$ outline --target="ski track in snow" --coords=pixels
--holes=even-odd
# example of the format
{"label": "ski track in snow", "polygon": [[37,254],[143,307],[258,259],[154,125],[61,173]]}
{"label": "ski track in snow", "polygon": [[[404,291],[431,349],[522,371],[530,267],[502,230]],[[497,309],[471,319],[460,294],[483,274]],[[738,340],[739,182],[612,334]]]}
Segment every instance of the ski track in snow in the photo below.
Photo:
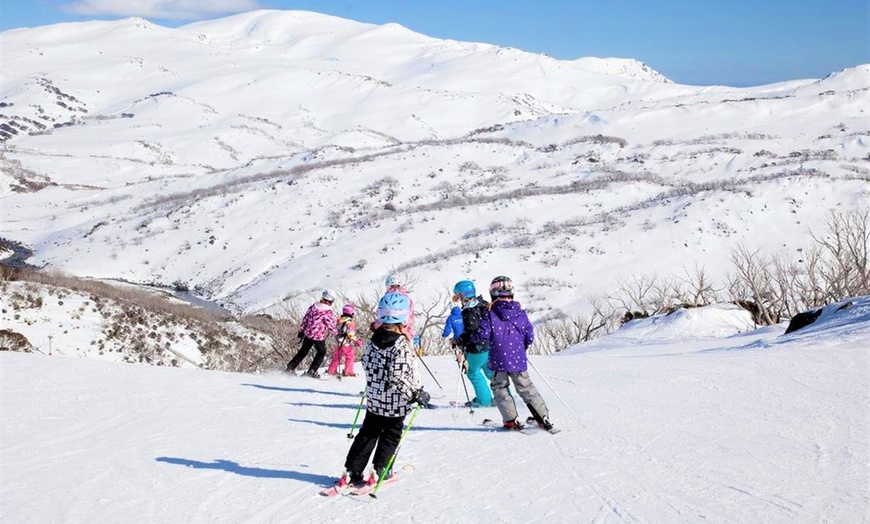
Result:
{"label": "ski track in snow", "polygon": [[[577,421],[535,371],[531,373],[562,433],[507,433],[480,427],[481,418],[500,420],[496,408],[477,408],[474,413],[448,406],[448,398],[425,376],[426,387],[439,394],[438,409],[421,411],[396,464],[414,463],[415,475],[381,490],[379,498],[342,496],[325,500],[317,492],[340,474],[349,443],[347,437],[364,380],[322,381],[276,375],[249,375],[126,365],[56,356],[0,354],[2,417],[0,460],[4,474],[0,487],[3,522],[236,522],[255,523],[332,521],[437,522],[576,522],[615,523],[662,522],[868,522],[868,357],[865,350],[848,345],[802,343],[773,349],[708,352],[709,343],[649,346],[536,358],[533,362],[579,415]],[[448,392],[454,392],[458,375],[452,359],[431,357],[426,360]]]}

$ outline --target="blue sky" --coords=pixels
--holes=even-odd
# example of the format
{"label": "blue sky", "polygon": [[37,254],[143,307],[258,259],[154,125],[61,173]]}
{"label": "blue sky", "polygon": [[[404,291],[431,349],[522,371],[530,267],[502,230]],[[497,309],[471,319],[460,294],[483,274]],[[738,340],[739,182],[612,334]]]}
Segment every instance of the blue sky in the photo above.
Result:
{"label": "blue sky", "polygon": [[748,86],[800,78],[820,78],[831,72],[870,61],[870,0],[541,0],[537,1],[489,0],[111,0],[0,0],[0,30],[38,26],[61,22],[141,16],[161,25],[176,26],[198,19],[207,19],[256,8],[309,10],[370,23],[395,22],[429,36],[510,46],[567,60],[585,56],[637,58],[676,81],[684,84]]}

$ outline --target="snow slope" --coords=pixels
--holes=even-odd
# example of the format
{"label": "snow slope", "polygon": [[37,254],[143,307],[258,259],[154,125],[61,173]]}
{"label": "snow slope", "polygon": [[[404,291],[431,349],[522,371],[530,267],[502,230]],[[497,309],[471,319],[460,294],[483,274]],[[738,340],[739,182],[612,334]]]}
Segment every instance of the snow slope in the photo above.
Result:
{"label": "snow slope", "polygon": [[867,353],[869,301],[865,298],[837,321],[821,319],[811,333],[781,337],[782,327],[723,338],[699,338],[726,315],[719,308],[697,311],[692,324],[672,315],[656,323],[681,325],[688,339],[632,345],[601,340],[597,351],[569,351],[557,356],[532,358],[533,364],[571,407],[569,411],[535,370],[530,373],[549,404],[554,422],[565,431],[557,435],[492,432],[476,424],[484,417],[499,418],[494,407],[468,412],[446,406],[459,392],[455,363],[445,357],[426,360],[447,390],[442,393],[424,376],[439,408],[422,412],[404,445],[398,463],[413,463],[417,471],[402,482],[383,488],[378,499],[320,498],[316,492],[340,473],[363,378],[343,382],[129,365],[56,356],[0,354],[0,515],[3,522],[321,522],[346,520],[396,522],[766,522],[870,522],[867,463],[870,459],[870,360]]}
{"label": "snow slope", "polygon": [[826,76],[743,89],[676,85],[633,59],[583,59],[566,61],[486,44],[437,40],[392,24],[377,26],[301,11],[257,11],[177,28],[165,28],[140,19],[58,25],[1,32],[0,130],[8,136],[0,151],[0,236],[34,248],[33,262],[85,276],[167,284],[182,281],[203,296],[244,312],[271,311],[289,296],[304,296],[327,285],[353,294],[379,288],[383,277],[394,268],[415,278],[418,300],[431,300],[450,283],[466,277],[485,283],[498,274],[509,274],[519,285],[525,305],[539,318],[552,310],[583,310],[590,295],[613,292],[620,279],[633,274],[681,274],[685,268],[704,267],[720,283],[730,267],[727,255],[738,245],[796,254],[831,210],[848,211],[870,206],[870,126],[870,64]]}

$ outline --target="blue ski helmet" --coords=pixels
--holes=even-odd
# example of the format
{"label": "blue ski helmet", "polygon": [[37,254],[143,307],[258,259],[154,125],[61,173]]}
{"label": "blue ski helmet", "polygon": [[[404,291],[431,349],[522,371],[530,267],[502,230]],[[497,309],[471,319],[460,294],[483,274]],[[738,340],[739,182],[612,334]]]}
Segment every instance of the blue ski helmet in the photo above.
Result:
{"label": "blue ski helmet", "polygon": [[388,292],[379,300],[377,314],[378,320],[383,324],[406,324],[410,314],[410,301],[404,294],[397,292]]}
{"label": "blue ski helmet", "polygon": [[454,294],[456,294],[468,299],[476,297],[476,292],[475,287],[473,282],[469,280],[464,280],[456,283],[453,289]]}

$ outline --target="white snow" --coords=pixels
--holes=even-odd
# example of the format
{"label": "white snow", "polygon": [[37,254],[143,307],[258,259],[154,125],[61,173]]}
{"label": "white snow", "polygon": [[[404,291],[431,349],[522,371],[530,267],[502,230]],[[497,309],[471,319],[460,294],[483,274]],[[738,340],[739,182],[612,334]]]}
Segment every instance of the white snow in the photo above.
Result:
{"label": "white snow", "polygon": [[[524,303],[537,317],[553,310],[584,310],[591,295],[614,293],[618,280],[632,274],[678,275],[682,268],[703,266],[720,285],[729,269],[728,254],[738,245],[795,255],[831,210],[848,211],[870,206],[868,184],[870,64],[827,76],[743,89],[676,85],[636,60],[587,58],[569,61],[486,44],[438,40],[392,24],[377,26],[308,12],[263,10],[171,29],[139,19],[55,25],[0,33],[4,53],[1,119],[24,127],[6,143],[0,163],[0,236],[34,248],[33,262],[84,276],[159,283],[186,282],[209,298],[244,312],[268,311],[287,297],[329,286],[353,293],[372,291],[392,268],[400,267],[417,279],[416,297],[426,302],[449,284],[467,276],[483,284],[497,274],[508,274],[525,290]],[[21,180],[50,185],[36,192],[16,192]],[[555,288],[533,284],[548,281],[573,283]]]}
{"label": "white snow", "polygon": [[[500,273],[515,279],[518,298],[536,320],[558,311],[585,310],[591,296],[613,293],[619,281],[638,275],[678,275],[700,266],[721,286],[736,245],[793,255],[808,244],[831,210],[846,212],[870,206],[870,64],[829,75],[749,88],[676,85],[637,60],[584,58],[567,62],[494,45],[433,39],[393,24],[377,26],[301,11],[258,11],[172,29],[140,19],[68,24],[0,32],[0,129],[9,136],[0,149],[0,237],[33,248],[31,263],[87,277],[165,284],[178,282],[237,312],[260,313],[328,286],[350,296],[381,289],[382,277],[396,269],[413,279],[415,302],[425,306],[455,281],[470,277],[480,285]],[[363,378],[337,382],[122,364],[124,351],[104,337],[104,320],[85,294],[28,292],[43,305],[15,312],[11,295],[26,285],[11,281],[0,298],[2,328],[22,333],[42,351],[53,336],[53,354],[0,354],[0,522],[371,522],[870,522],[870,379],[868,298],[856,298],[851,308],[829,305],[815,325],[784,336],[785,325],[754,330],[746,312],[720,305],[632,322],[609,336],[550,357],[533,357],[533,376],[563,433],[526,435],[485,431],[478,423],[484,417],[499,419],[495,408],[469,413],[444,407],[461,393],[455,362],[443,357],[426,358],[447,392],[423,378],[441,409],[422,412],[398,459],[416,465],[414,476],[383,490],[380,500],[321,499],[316,491],[340,472]],[[172,349],[199,364],[196,347],[181,341]],[[184,340],[185,327],[171,326],[154,334]]]}
{"label": "white snow", "polygon": [[[477,424],[485,417],[500,419],[495,408],[477,409],[474,415],[447,406],[458,386],[455,362],[445,357],[426,358],[446,390],[441,393],[428,376],[423,378],[439,409],[422,411],[402,448],[397,464],[413,463],[417,471],[400,482],[382,489],[378,499],[321,498],[317,491],[341,472],[363,379],[330,381],[129,365],[57,356],[0,354],[0,468],[0,513],[4,522],[330,522],[350,519],[361,522],[767,522],[868,522],[870,496],[868,492],[870,359],[866,342],[870,337],[870,300],[863,298],[847,314],[825,319],[801,337],[781,336],[782,326],[723,338],[698,338],[719,328],[725,315],[721,308],[696,311],[694,323],[674,315],[656,321],[685,331],[687,340],[642,345],[616,344],[591,352],[570,350],[553,357],[533,357],[531,374],[562,431],[559,435],[490,432]],[[848,323],[852,338],[841,332]]]}

